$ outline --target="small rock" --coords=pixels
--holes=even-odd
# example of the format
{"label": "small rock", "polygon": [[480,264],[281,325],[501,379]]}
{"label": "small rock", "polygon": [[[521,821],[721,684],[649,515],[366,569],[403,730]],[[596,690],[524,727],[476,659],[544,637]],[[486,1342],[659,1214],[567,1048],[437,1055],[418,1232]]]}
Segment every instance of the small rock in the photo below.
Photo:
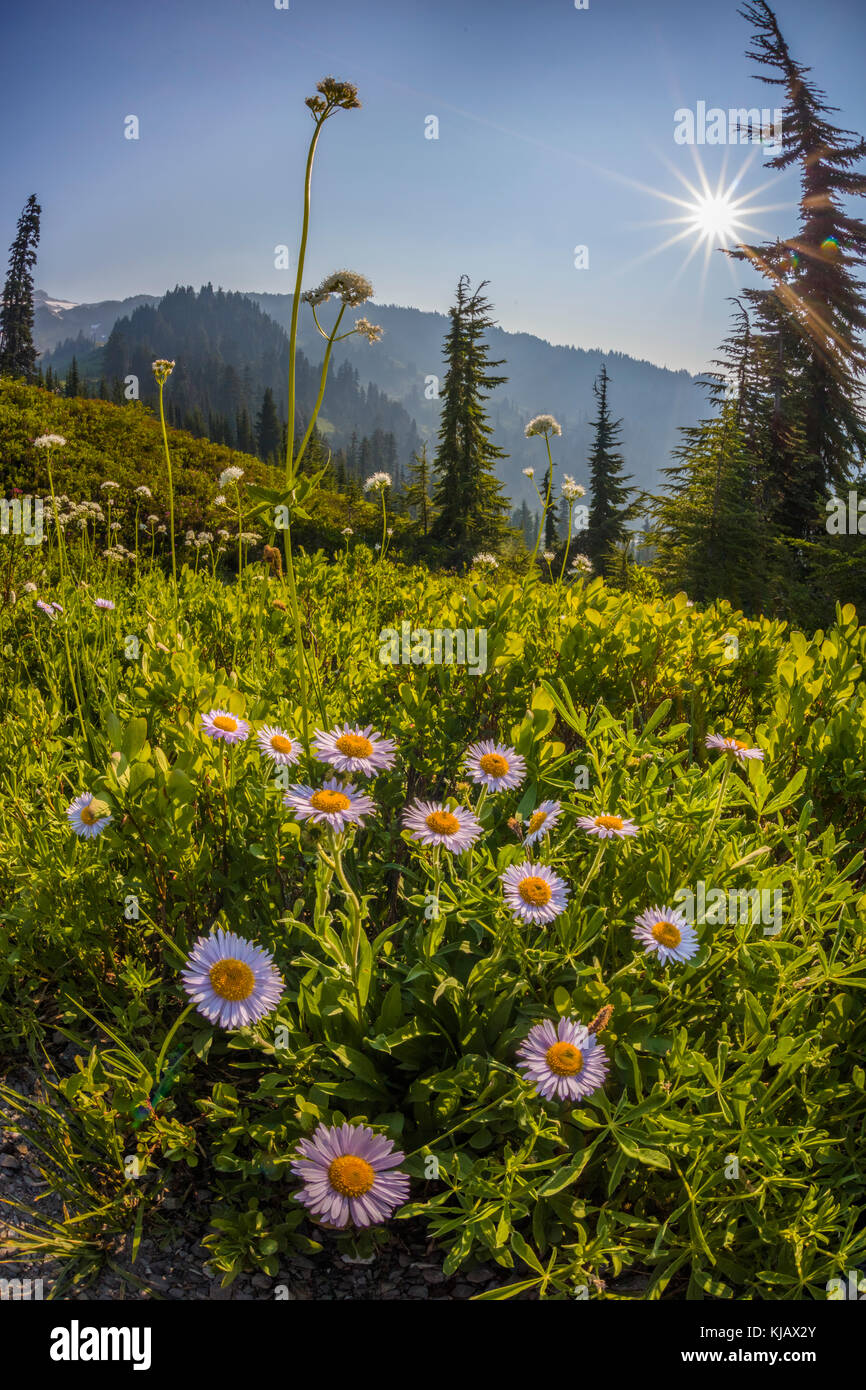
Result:
{"label": "small rock", "polygon": [[254,1288],[271,1290],[272,1286],[272,1281],[270,1277],[262,1273],[256,1273],[252,1278],[251,1282]]}

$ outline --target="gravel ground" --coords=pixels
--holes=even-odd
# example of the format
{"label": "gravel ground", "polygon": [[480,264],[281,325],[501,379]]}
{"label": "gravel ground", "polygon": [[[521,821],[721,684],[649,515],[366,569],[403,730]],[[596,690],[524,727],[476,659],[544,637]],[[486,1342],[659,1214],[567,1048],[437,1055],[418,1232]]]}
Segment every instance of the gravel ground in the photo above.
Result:
{"label": "gravel ground", "polygon": [[[301,1300],[469,1300],[486,1289],[513,1282],[521,1274],[484,1266],[463,1268],[450,1278],[442,1274],[442,1256],[425,1236],[422,1225],[401,1224],[370,1264],[355,1263],[334,1248],[313,1257],[293,1255],[274,1278],[263,1274],[241,1275],[225,1290],[206,1267],[208,1252],[200,1243],[208,1228],[209,1194],[201,1189],[183,1201],[169,1197],[163,1206],[177,1205],[182,1217],[165,1242],[143,1237],[134,1266],[130,1262],[131,1236],[122,1239],[107,1253],[111,1261],[87,1287],[64,1289],[60,1297],[72,1301],[111,1300],[257,1300],[262,1298]],[[55,1220],[63,1217],[58,1199],[46,1192],[30,1147],[0,1106],[0,1198],[38,1207]],[[60,1275],[60,1266],[52,1260],[6,1263],[14,1251],[9,1223],[20,1220],[12,1208],[0,1203],[0,1278],[42,1280],[46,1298]],[[9,1088],[30,1096],[39,1090],[40,1078],[32,1067],[21,1064],[1,1078]]]}

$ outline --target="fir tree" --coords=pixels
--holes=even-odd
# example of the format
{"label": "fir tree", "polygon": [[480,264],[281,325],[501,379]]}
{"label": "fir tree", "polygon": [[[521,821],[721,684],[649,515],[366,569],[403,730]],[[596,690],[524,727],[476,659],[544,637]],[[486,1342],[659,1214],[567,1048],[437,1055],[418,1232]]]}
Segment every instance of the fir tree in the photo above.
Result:
{"label": "fir tree", "polygon": [[508,378],[494,374],[501,362],[489,360],[485,331],[493,325],[490,303],[484,296],[485,281],[471,294],[467,275],[458,282],[456,302],[450,311],[451,325],[443,347],[447,368],[442,393],[443,403],[435,462],[436,478],[434,501],[438,513],[431,529],[431,539],[440,546],[450,561],[465,565],[478,549],[494,550],[504,535],[504,517],[508,509],[501,495],[502,485],[493,473],[497,460],[506,456],[494,443],[484,404],[488,395]]}
{"label": "fir tree", "polygon": [[430,492],[430,468],[427,456],[427,446],[425,442],[419,451],[413,454],[409,469],[409,483],[405,495],[406,501],[420,530],[422,537],[426,539],[429,533],[433,514]]}
{"label": "fir tree", "polygon": [[628,486],[630,475],[623,474],[623,459],[617,448],[620,439],[621,421],[612,421],[608,401],[609,376],[603,363],[600,374],[593,386],[598,408],[593,425],[594,433],[593,444],[589,459],[591,501],[584,548],[598,573],[604,576],[607,572],[610,548],[624,541],[632,508],[629,501],[632,491]]}
{"label": "fir tree", "polygon": [[36,247],[39,243],[41,210],[35,196],[31,194],[18,221],[16,236],[10,249],[9,266],[0,309],[0,375],[19,377],[32,381],[35,376],[37,355],[33,341],[34,308],[33,303],[33,270],[36,260]]}
{"label": "fir tree", "polygon": [[276,461],[279,455],[282,438],[282,430],[275,403],[273,391],[268,387],[264,392],[256,426],[256,439],[259,457],[266,462]]}
{"label": "fir tree", "polygon": [[782,246],[744,246],[729,254],[750,261],[772,288],[744,292],[754,311],[769,410],[768,430],[774,450],[768,460],[774,492],[774,519],[794,536],[806,537],[815,529],[827,492],[847,486],[854,460],[866,457],[866,431],[861,402],[866,355],[859,337],[866,326],[866,301],[855,268],[866,261],[866,224],[845,212],[845,200],[866,194],[866,176],[853,168],[866,157],[866,140],[833,124],[823,93],[807,76],[811,69],[794,61],[767,0],[750,0],[739,13],[754,25],[753,48],[747,53],[773,74],[759,73],[763,81],[783,89],[781,151],[767,166],[781,170],[799,166],[801,194],[799,231]]}
{"label": "fir tree", "polygon": [[65,380],[64,392],[65,396],[69,398],[80,395],[81,383],[76,357],[73,355]]}

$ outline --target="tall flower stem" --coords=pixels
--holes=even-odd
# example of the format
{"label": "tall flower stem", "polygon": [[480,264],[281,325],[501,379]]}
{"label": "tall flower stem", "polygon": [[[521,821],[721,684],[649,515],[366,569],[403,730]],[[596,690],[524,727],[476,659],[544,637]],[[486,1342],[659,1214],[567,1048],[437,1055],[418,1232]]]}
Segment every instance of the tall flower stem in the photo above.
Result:
{"label": "tall flower stem", "polygon": [[331,355],[334,343],[337,339],[338,330],[346,307],[342,302],[334,327],[327,339],[327,344],[323,361],[318,394],[308,427],[300,443],[297,454],[293,461],[293,473],[296,474],[304,455],[313,432],[321,407],[326,387],[327,378]]}
{"label": "tall flower stem", "polygon": [[722,809],[724,795],[733,764],[734,759],[733,754],[726,754],[726,766],[722,775],[713,814],[709,825],[692,866],[692,870],[697,868],[711,840]]}
{"label": "tall flower stem", "polygon": [[558,582],[560,586],[563,580],[568,558],[572,533],[572,529],[574,502],[570,497],[568,503],[569,508],[568,517],[568,529],[567,540],[563,558],[563,561]]}
{"label": "tall flower stem", "polygon": [[178,596],[175,533],[175,518],[173,476],[171,458],[166,425],[164,407],[164,378],[158,378],[160,419],[166,460],[169,496],[169,518],[172,562],[172,584],[174,608],[173,625],[173,635],[176,640],[178,624]]}
{"label": "tall flower stem", "polygon": [[352,926],[351,967],[353,991],[355,996],[358,1024],[362,1026],[364,1013],[359,983],[360,944],[363,927],[361,903],[346,876],[342,858],[342,847],[339,837],[333,836],[332,843],[333,864],[337,878],[349,904]]}
{"label": "tall flower stem", "polygon": [[[90,745],[85,721],[69,644],[67,615],[63,614],[63,638],[68,672],[80,727],[85,744]],[[52,508],[56,529],[62,583],[66,576],[65,551],[65,543],[60,524],[51,464],[51,452],[50,447],[47,451],[47,465],[52,501]]]}
{"label": "tall flower stem", "polygon": [[542,535],[544,531],[546,519],[549,508],[553,477],[553,466],[548,433],[544,434],[548,458],[548,485],[537,536],[530,563],[534,566]]}

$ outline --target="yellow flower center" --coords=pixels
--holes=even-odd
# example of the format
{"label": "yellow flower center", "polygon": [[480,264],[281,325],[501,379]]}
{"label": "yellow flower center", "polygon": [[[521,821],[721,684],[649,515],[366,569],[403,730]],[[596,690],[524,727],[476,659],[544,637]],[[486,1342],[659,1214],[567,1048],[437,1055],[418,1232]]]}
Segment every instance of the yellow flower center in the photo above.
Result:
{"label": "yellow flower center", "polygon": [[323,789],[313,793],[310,799],[310,803],[315,810],[331,815],[348,809],[351,805],[351,799],[342,792],[330,789]]}
{"label": "yellow flower center", "polygon": [[247,999],[254,989],[255,977],[249,965],[242,961],[232,958],[224,958],[213,965],[209,972],[210,983],[215,993],[224,1000],[235,1002]]}
{"label": "yellow flower center", "polygon": [[367,758],[373,753],[373,744],[365,737],[360,735],[346,734],[337,739],[335,743],[336,750],[348,758]]}
{"label": "yellow flower center", "polygon": [[573,1076],[580,1072],[583,1066],[583,1056],[580,1049],[568,1042],[561,1041],[554,1044],[547,1050],[546,1061],[551,1071],[560,1076]]}
{"label": "yellow flower center", "polygon": [[458,818],[448,811],[436,811],[426,817],[425,824],[430,831],[436,834],[447,836],[451,836],[459,832],[460,826]]}
{"label": "yellow flower center", "polygon": [[479,761],[479,767],[486,774],[495,778],[500,778],[506,775],[509,770],[509,765],[507,761],[502,755],[492,753],[482,755]]}
{"label": "yellow flower center", "polygon": [[535,833],[545,822],[547,818],[547,813],[542,811],[536,811],[531,817],[528,823],[528,830],[530,834]]}
{"label": "yellow flower center", "polygon": [[670,948],[676,948],[682,940],[681,930],[673,923],[668,921],[659,921],[652,928],[652,934],[656,941],[663,946]]}
{"label": "yellow flower center", "polygon": [[528,876],[520,882],[518,891],[525,902],[533,907],[543,906],[550,902],[552,894],[550,886],[543,878],[536,876]]}
{"label": "yellow flower center", "polygon": [[236,721],[233,717],[220,715],[215,717],[212,722],[215,727],[223,731],[230,732],[235,732],[238,726]]}
{"label": "yellow flower center", "polygon": [[328,1169],[328,1177],[333,1190],[345,1197],[357,1197],[363,1195],[371,1189],[375,1180],[375,1172],[369,1163],[356,1155],[343,1155],[332,1161]]}
{"label": "yellow flower center", "polygon": [[293,747],[291,740],[283,735],[277,734],[271,737],[270,741],[270,745],[273,750],[282,754],[291,754]]}
{"label": "yellow flower center", "polygon": [[743,751],[747,749],[748,745],[736,739],[730,739],[729,743],[733,751]]}
{"label": "yellow flower center", "polygon": [[624,822],[621,817],[614,815],[602,815],[595,818],[595,825],[600,828],[618,830],[622,830]]}
{"label": "yellow flower center", "polygon": [[94,810],[94,803],[91,801],[82,807],[79,813],[83,823],[89,826],[95,825],[100,818],[96,810]]}

